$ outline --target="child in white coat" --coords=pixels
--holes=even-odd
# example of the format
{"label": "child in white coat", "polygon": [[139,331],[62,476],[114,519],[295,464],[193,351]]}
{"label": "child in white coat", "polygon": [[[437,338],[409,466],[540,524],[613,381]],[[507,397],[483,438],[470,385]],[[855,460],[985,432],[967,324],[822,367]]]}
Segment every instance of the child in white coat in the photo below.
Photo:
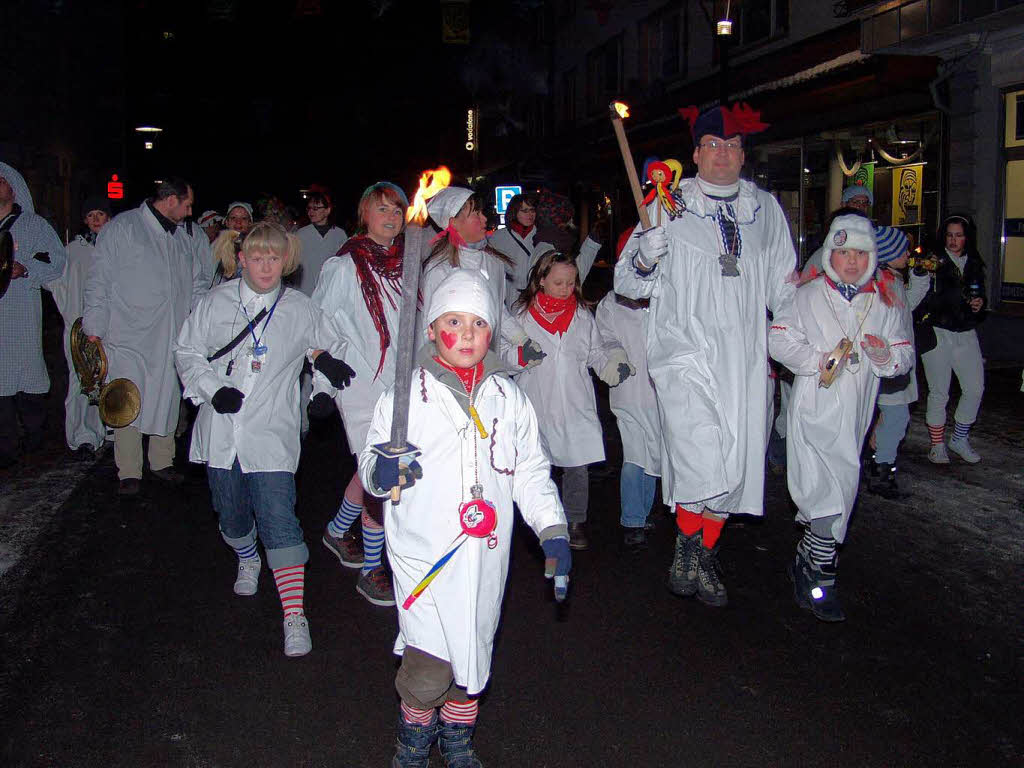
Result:
{"label": "child in white coat", "polygon": [[[913,342],[907,337],[895,299],[876,278],[876,245],[873,224],[862,215],[842,215],[833,220],[826,242],[832,250],[824,262],[825,275],[800,286],[792,303],[776,315],[769,330],[769,354],[794,372],[795,378],[788,412],[787,467],[789,492],[798,509],[797,520],[807,526],[790,570],[797,604],[825,622],[845,620],[835,584],[839,544],[844,540],[859,485],[861,448],[872,417],[880,377],[892,377],[910,369],[913,363]],[[842,340],[853,344],[842,365],[830,358]],[[827,387],[820,384],[823,371],[833,372],[839,365],[839,372]]]}
{"label": "child in white coat", "polygon": [[[531,270],[529,284],[514,306],[527,334],[539,344],[545,358],[543,365],[523,370],[517,377],[517,382],[530,399],[540,416],[541,432],[553,464],[563,469],[562,496],[569,524],[570,544],[575,549],[587,549],[588,543],[584,529],[589,499],[589,478],[588,465],[605,459],[602,428],[598,419],[594,386],[587,369],[591,368],[609,386],[617,386],[635,371],[620,343],[602,339],[593,315],[583,298],[575,259],[570,255],[553,250],[543,254]],[[524,367],[527,361],[520,350],[506,346],[504,352],[507,364]]]}
{"label": "child in white coat", "polygon": [[546,557],[546,574],[556,577],[556,597],[563,597],[571,560],[564,516],[539,437],[537,418],[529,400],[507,376],[498,358],[490,351],[491,327],[499,310],[481,274],[471,270],[455,270],[436,288],[426,311],[430,342],[421,349],[412,376],[408,415],[408,441],[420,449],[418,461],[411,462],[377,455],[375,444],[389,443],[395,390],[391,389],[377,403],[366,446],[360,454],[359,471],[365,487],[382,499],[396,486],[403,486],[400,502],[389,506],[385,519],[387,547],[398,601],[399,632],[394,651],[403,658],[395,682],[402,701],[394,766],[427,766],[432,743],[438,739],[446,766],[480,766],[471,744],[478,710],[478,694],[486,687],[507,573],[513,525],[513,501],[539,537]]}
{"label": "child in white coat", "polygon": [[[304,359],[316,350],[317,311],[304,294],[281,286],[282,274],[293,271],[299,262],[299,240],[273,223],[262,222],[247,233],[239,258],[243,278],[219,285],[201,299],[181,329],[174,350],[176,366],[187,397],[200,406],[192,437],[190,460],[206,464],[209,485],[222,536],[239,558],[233,592],[244,597],[256,594],[262,562],[257,550],[257,539],[263,540],[267,561],[274,576],[284,612],[284,654],[300,657],[312,649],[303,603],[305,570],[308,552],[296,514],[294,474],[299,460],[299,375]],[[314,365],[339,387],[345,386],[352,370],[326,352],[318,354]]]}
{"label": "child in white coat", "polygon": [[[359,233],[345,243],[336,257],[325,260],[312,299],[321,311],[321,332],[328,351],[350,363],[356,372],[352,384],[341,391],[334,390],[322,376],[314,376],[314,397],[309,412],[319,418],[333,411],[332,396],[342,416],[350,452],[357,456],[362,451],[377,400],[394,383],[395,365],[393,346],[403,299],[401,291],[405,217],[408,201],[403,191],[393,183],[381,181],[364,190],[358,206]],[[361,569],[355,590],[373,605],[390,606],[395,604],[391,579],[382,562],[384,532],[381,503],[365,492],[356,471],[347,485],[339,509],[322,536],[323,545],[347,568]],[[362,541],[349,530],[357,518],[361,518]]]}

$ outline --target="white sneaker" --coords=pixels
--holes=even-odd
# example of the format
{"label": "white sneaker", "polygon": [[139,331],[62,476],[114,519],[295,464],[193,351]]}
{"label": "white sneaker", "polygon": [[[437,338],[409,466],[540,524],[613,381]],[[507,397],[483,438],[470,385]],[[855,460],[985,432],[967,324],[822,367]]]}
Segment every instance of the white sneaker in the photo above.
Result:
{"label": "white sneaker", "polygon": [[260,557],[238,561],[238,571],[236,580],[234,584],[234,593],[241,596],[251,596],[257,594],[258,580],[262,563]]}
{"label": "white sneaker", "polygon": [[971,464],[975,464],[981,461],[981,457],[971,446],[968,439],[965,438],[961,440],[953,439],[949,441],[948,446],[949,450],[957,454],[965,461]]}
{"label": "white sneaker", "polygon": [[949,464],[950,462],[945,445],[941,443],[937,443],[932,445],[928,455],[929,461],[935,464]]}
{"label": "white sneaker", "polygon": [[286,656],[293,657],[301,656],[310,652],[312,647],[307,620],[303,613],[285,615],[284,620],[284,652]]}

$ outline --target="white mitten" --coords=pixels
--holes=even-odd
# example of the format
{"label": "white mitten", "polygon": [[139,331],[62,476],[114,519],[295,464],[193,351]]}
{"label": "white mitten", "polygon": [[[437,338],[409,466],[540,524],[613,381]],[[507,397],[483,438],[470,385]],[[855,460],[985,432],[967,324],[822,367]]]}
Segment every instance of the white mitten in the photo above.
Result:
{"label": "white mitten", "polygon": [[609,386],[613,387],[618,385],[631,375],[635,374],[635,367],[629,362],[624,350],[615,350],[610,356],[608,361],[599,374],[599,378]]}
{"label": "white mitten", "polygon": [[639,252],[635,259],[636,266],[645,271],[651,271],[668,252],[668,238],[663,226],[655,226],[641,234],[639,241]]}
{"label": "white mitten", "polygon": [[870,334],[865,334],[865,342],[861,342],[861,346],[865,354],[875,366],[884,366],[891,360],[891,351],[889,343],[885,340]]}

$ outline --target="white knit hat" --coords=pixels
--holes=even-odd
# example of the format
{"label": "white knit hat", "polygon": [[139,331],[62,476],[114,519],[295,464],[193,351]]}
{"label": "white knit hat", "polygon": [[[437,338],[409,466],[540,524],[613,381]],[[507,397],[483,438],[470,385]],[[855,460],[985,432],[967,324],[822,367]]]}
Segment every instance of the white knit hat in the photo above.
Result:
{"label": "white knit hat", "polygon": [[223,221],[224,217],[220,215],[214,210],[205,211],[198,219],[197,223],[199,226],[204,228],[214,223],[220,223]]}
{"label": "white knit hat", "polygon": [[234,208],[242,208],[248,212],[250,219],[254,221],[253,208],[249,203],[239,201],[235,201],[226,207],[225,220]]}
{"label": "white knit hat", "polygon": [[472,194],[471,190],[459,187],[446,187],[432,197],[427,204],[428,213],[442,231],[447,229],[452,218],[456,216],[465,204]]}
{"label": "white knit hat", "polygon": [[831,263],[832,250],[841,248],[862,250],[869,252],[869,260],[866,270],[856,282],[857,287],[864,285],[873,277],[877,264],[877,256],[874,226],[867,217],[850,214],[835,217],[823,244],[825,251],[822,261],[825,273],[834,283],[842,282]]}
{"label": "white knit hat", "polygon": [[456,269],[442,281],[432,295],[428,311],[426,315],[428,324],[447,312],[463,312],[475,315],[486,321],[493,329],[494,323],[494,303],[487,283],[480,271],[467,269]]}

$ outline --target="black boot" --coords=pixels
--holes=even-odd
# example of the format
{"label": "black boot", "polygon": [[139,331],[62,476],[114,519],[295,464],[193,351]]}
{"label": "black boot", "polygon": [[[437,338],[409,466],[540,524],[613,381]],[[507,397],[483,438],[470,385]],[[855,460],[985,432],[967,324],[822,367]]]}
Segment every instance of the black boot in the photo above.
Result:
{"label": "black boot", "polygon": [[690,537],[685,535],[677,529],[677,535],[673,562],[670,568],[668,584],[669,591],[678,596],[689,597],[697,593],[697,585],[699,552],[703,548],[701,543],[702,535],[700,531]]}
{"label": "black boot", "polygon": [[447,768],[483,768],[482,762],[478,759],[472,746],[472,738],[476,726],[457,723],[451,723],[440,720],[440,730],[439,747]]}
{"label": "black boot", "polygon": [[392,768],[427,768],[429,763],[429,757],[432,746],[437,739],[441,728],[441,721],[437,719],[429,725],[408,724],[400,714],[396,744],[396,751],[391,764]]}
{"label": "black boot", "polygon": [[900,492],[898,486],[896,477],[897,469],[894,464],[880,463],[876,465],[877,476],[872,482],[872,490],[887,499],[896,499],[900,498]]}
{"label": "black boot", "polygon": [[836,586],[837,556],[833,556],[831,563],[820,568],[811,563],[798,548],[794,562],[788,571],[794,586],[794,598],[798,606],[812,612],[815,617],[822,621],[832,623],[845,621],[846,617],[839,600]]}
{"label": "black boot", "polygon": [[717,543],[712,549],[708,549],[701,544],[698,554],[698,563],[696,589],[698,599],[705,604],[716,607],[725,607],[728,602],[727,591],[721,580],[721,572],[717,557],[719,548]]}

